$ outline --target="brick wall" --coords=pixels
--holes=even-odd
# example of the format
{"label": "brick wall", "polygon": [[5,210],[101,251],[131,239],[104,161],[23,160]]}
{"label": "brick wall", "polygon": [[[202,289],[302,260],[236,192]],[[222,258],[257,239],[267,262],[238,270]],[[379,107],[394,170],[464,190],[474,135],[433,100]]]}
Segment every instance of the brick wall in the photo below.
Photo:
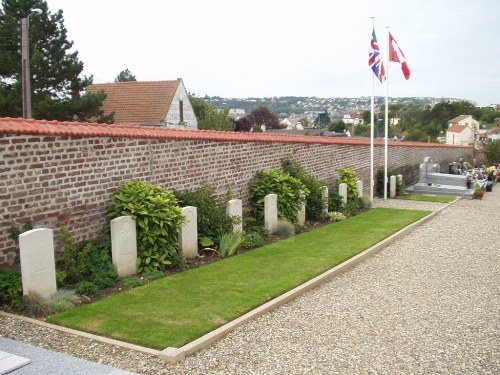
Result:
{"label": "brick wall", "polygon": [[[280,159],[290,155],[312,174],[333,185],[336,167],[353,169],[364,184],[365,194],[369,194],[370,141],[345,138],[232,133],[208,131],[189,131],[129,126],[65,123],[16,119],[0,119],[0,203],[0,265],[10,265],[15,261],[16,245],[8,232],[12,225],[21,228],[24,223],[31,222],[36,227],[54,228],[57,238],[59,225],[64,222],[77,241],[93,239],[101,232],[106,222],[105,213],[111,198],[123,181],[142,180],[174,190],[184,190],[197,187],[201,182],[206,182],[223,194],[230,188],[234,196],[248,203],[248,181],[261,169],[280,168]],[[472,148],[408,142],[390,142],[388,152],[389,167],[403,174],[406,184],[418,180],[418,167],[425,156],[429,156],[447,170],[448,163],[459,159],[472,160]],[[384,142],[376,142],[374,156],[375,172],[384,162]]]}

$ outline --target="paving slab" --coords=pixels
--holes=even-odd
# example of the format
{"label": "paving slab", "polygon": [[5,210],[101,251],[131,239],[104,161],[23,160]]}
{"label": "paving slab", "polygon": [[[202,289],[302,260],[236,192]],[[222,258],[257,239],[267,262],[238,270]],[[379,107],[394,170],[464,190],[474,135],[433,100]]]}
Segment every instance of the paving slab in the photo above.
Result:
{"label": "paving slab", "polygon": [[67,354],[55,352],[45,349],[14,341],[6,338],[0,337],[0,374],[19,375],[38,375],[43,374],[60,375],[64,374],[83,375],[134,375],[134,373],[118,369],[67,355]]}

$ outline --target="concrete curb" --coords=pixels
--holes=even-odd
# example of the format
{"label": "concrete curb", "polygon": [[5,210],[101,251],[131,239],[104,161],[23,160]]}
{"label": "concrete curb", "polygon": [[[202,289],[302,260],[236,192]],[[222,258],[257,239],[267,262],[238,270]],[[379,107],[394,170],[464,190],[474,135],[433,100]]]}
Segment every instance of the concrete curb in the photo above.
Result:
{"label": "concrete curb", "polygon": [[297,297],[319,286],[333,277],[348,270],[368,257],[374,255],[386,246],[400,238],[424,223],[430,220],[446,208],[460,199],[458,197],[456,200],[431,213],[418,221],[409,225],[392,235],[353,257],[320,275],[276,298],[264,304],[228,323],[189,343],[179,348],[174,348],[170,347],[161,351],[77,330],[60,326],[30,318],[0,311],[0,315],[18,319],[44,327],[87,338],[94,341],[119,347],[155,356],[170,363],[175,364],[185,359],[185,357],[194,353],[220,339],[238,327],[246,323],[291,301]]}

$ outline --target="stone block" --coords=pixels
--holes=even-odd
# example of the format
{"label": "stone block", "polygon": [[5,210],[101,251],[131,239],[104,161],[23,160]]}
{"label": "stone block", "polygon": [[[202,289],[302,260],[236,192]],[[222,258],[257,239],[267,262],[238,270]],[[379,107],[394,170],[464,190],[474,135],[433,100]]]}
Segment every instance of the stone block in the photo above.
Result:
{"label": "stone block", "polygon": [[23,290],[23,294],[27,295],[30,293],[34,293],[43,298],[48,299],[55,295],[57,291],[56,280],[53,235],[53,229],[40,228],[28,231],[19,235],[20,257],[22,278]]}
{"label": "stone block", "polygon": [[132,218],[128,216],[122,216],[111,220],[111,233],[112,259],[113,265],[119,277],[125,277],[133,275],[137,273],[137,246],[136,221]]}
{"label": "stone block", "polygon": [[242,232],[243,228],[242,223],[242,200],[238,199],[231,199],[233,200],[229,200],[227,206],[226,210],[226,214],[237,219],[238,223],[234,224],[233,225],[233,232]]}
{"label": "stone block", "polygon": [[321,189],[322,193],[322,211],[323,215],[326,215],[328,212],[328,205],[329,191],[327,186],[323,186]]}
{"label": "stone block", "polygon": [[395,175],[391,175],[393,176],[390,176],[390,197],[392,198],[396,197],[396,188],[397,178]]}
{"label": "stone block", "polygon": [[270,194],[265,196],[264,203],[264,218],[265,228],[272,233],[277,225],[278,219],[277,196],[276,194]]}
{"label": "stone block", "polygon": [[357,182],[356,180],[356,183],[358,191],[358,195],[361,199],[363,196],[363,182],[362,180],[358,180]]}
{"label": "stone block", "polygon": [[180,252],[182,257],[189,258],[195,258],[198,254],[198,243],[197,220],[197,208],[192,206],[189,206],[182,208],[182,214],[187,218],[187,223],[182,226],[180,230],[179,237],[179,246]]}
{"label": "stone block", "polygon": [[342,183],[340,184],[339,185],[339,195],[342,196],[343,203],[346,204],[347,202],[347,196],[348,192],[347,185],[346,183]]}

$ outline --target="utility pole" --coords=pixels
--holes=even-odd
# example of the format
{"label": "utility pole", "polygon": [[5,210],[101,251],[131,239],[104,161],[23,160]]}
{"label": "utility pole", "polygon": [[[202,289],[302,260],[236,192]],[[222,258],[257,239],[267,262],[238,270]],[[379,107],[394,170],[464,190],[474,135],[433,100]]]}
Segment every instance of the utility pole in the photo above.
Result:
{"label": "utility pole", "polygon": [[22,77],[22,108],[23,118],[31,118],[31,84],[30,67],[29,52],[28,31],[27,18],[22,18],[21,23],[22,35],[21,39],[22,49],[21,53],[22,57],[21,59]]}
{"label": "utility pole", "polygon": [[41,14],[43,10],[35,8],[28,14],[26,18],[22,18],[21,23],[21,48],[22,46],[21,55],[22,81],[22,100],[23,118],[32,118],[31,103],[31,77],[30,68],[29,45],[29,19],[30,15],[35,14]]}

